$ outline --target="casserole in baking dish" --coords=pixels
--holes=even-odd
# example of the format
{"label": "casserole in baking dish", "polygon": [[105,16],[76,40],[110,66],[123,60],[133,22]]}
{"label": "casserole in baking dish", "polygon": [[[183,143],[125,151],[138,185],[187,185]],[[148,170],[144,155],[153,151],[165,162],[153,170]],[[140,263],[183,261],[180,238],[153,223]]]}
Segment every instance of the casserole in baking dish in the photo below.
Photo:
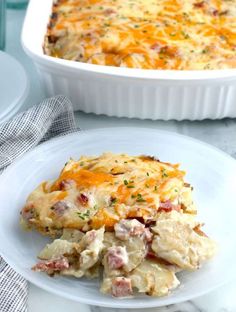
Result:
{"label": "casserole in baking dish", "polygon": [[48,55],[65,59],[101,65],[149,69],[174,69],[185,70],[208,69],[223,69],[236,67],[236,18],[235,1],[213,0],[162,0],[158,1],[148,0],[114,0],[110,1],[104,0],[90,0],[86,1],[80,0],[58,0],[54,2],[45,40],[44,51]]}
{"label": "casserole in baking dish", "polygon": [[65,94],[73,101],[74,108],[82,111],[121,117],[120,116],[155,119],[200,120],[206,118],[213,119],[227,117],[236,117],[235,99],[236,95],[236,69],[208,70],[148,70],[136,68],[126,68],[91,64],[63,59],[45,55],[43,49],[44,40],[52,8],[53,0],[46,0],[40,3],[36,0],[31,0],[28,9],[23,29],[22,40],[25,50],[33,60],[39,72],[48,95]]}

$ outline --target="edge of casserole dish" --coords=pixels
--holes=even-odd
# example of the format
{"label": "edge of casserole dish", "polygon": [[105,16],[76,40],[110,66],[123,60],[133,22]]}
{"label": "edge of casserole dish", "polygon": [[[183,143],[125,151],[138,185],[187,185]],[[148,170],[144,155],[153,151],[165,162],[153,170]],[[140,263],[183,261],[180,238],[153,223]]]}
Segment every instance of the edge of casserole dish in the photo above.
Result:
{"label": "edge of casserole dish", "polygon": [[63,94],[69,97],[73,104],[75,110],[81,110],[87,113],[103,114],[111,116],[158,120],[156,119],[168,120],[172,119],[179,120],[189,119],[187,120],[217,119],[227,117],[236,117],[236,108],[234,104],[236,93],[236,69],[183,71],[177,70],[151,70],[97,65],[61,59],[45,55],[43,51],[43,44],[52,7],[53,0],[30,0],[22,31],[22,44],[25,51],[34,62],[39,73],[40,78],[46,90],[47,97],[57,94]]}
{"label": "edge of casserole dish", "polygon": [[[52,57],[44,54],[43,49],[44,36],[45,36],[52,8],[53,0],[46,0],[39,4],[38,0],[30,0],[30,1],[25,20],[22,33],[22,43],[25,50],[34,57],[39,57],[45,61],[59,65],[66,66],[70,68],[78,68],[82,70],[88,70],[95,73],[100,73],[118,76],[151,79],[182,79],[194,80],[203,79],[210,79],[236,77],[236,69],[204,70],[156,70],[148,69],[126,68],[110,66],[98,65]],[[37,30],[36,36],[34,32],[30,33],[29,28]]]}

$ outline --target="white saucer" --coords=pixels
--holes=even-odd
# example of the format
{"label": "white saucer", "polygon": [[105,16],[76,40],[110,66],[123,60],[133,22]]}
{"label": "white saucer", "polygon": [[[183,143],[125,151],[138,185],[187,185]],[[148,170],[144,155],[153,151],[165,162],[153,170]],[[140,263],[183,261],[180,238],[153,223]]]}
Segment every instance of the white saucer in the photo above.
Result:
{"label": "white saucer", "polygon": [[11,118],[20,108],[24,102],[28,94],[29,90],[29,82],[25,71],[22,65],[15,59],[6,53],[1,51],[0,52],[0,123],[1,123]]}

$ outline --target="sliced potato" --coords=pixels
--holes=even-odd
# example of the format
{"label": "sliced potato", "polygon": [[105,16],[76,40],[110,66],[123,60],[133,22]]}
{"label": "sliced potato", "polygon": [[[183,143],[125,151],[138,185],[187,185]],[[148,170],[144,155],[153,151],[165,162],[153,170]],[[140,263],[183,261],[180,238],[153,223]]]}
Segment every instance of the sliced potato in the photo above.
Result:
{"label": "sliced potato", "polygon": [[55,239],[51,244],[47,244],[45,248],[39,253],[38,258],[45,260],[56,259],[61,257],[65,255],[66,254],[72,254],[77,247],[78,249],[79,245],[75,243],[60,239]]}
{"label": "sliced potato", "polygon": [[129,275],[131,279],[133,289],[134,287],[137,291],[141,293],[145,293],[151,296],[164,296],[168,294],[170,290],[172,290],[178,286],[179,282],[172,270],[168,270],[167,267],[162,265],[157,262],[149,260],[144,260],[141,264],[132,271]]}
{"label": "sliced potato", "polygon": [[198,227],[196,222],[189,222],[184,214],[172,212],[167,214],[163,218],[159,218],[156,222],[156,225],[152,229],[155,234],[152,244],[152,249],[158,257],[160,257],[171,263],[178,265],[181,269],[193,270],[199,268],[204,261],[211,258],[214,255],[216,247],[215,242],[207,237],[199,234],[200,232],[193,229]]}
{"label": "sliced potato", "polygon": [[78,230],[72,229],[65,229],[63,230],[63,234],[60,238],[60,239],[65,240],[72,242],[78,242],[76,243],[80,242],[80,241],[84,235],[84,233]]}

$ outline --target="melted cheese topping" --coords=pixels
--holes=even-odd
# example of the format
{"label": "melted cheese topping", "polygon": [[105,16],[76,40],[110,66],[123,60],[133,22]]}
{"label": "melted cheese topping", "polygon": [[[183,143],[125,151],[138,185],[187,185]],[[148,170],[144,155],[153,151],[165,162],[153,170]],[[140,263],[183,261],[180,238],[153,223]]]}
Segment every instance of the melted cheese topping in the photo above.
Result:
{"label": "melted cheese topping", "polygon": [[54,5],[47,33],[45,39],[44,49],[46,54],[56,57],[77,61],[103,65],[149,69],[174,69],[183,70],[236,68],[236,0],[108,0],[58,0]]}
{"label": "melted cheese topping", "polygon": [[167,295],[180,284],[175,273],[181,270],[197,270],[204,262],[213,257],[216,250],[215,242],[209,238],[201,229],[202,224],[196,220],[196,212],[192,199],[192,189],[190,184],[184,182],[185,172],[179,169],[179,165],[161,162],[153,157],[149,156],[131,156],[124,154],[105,153],[97,157],[82,156],[78,161],[70,160],[66,164],[55,181],[41,183],[29,196],[25,206],[21,212],[23,221],[29,226],[36,229],[44,234],[58,237],[52,243],[47,245],[39,254],[40,261],[31,269],[44,272],[51,276],[57,274],[79,278],[84,277],[93,278],[99,276],[102,268],[104,278],[100,289],[102,293],[110,294],[114,297],[125,297],[140,293],[158,297]]}
{"label": "melted cheese topping", "polygon": [[189,185],[184,183],[184,177],[185,173],[178,168],[178,165],[173,165],[161,162],[151,157],[145,156],[129,156],[125,154],[118,154],[106,153],[98,157],[81,157],[79,161],[75,161],[71,160],[67,163],[57,179],[52,183],[44,182],[34,191],[30,195],[25,206],[22,211],[23,218],[32,226],[34,226],[43,233],[54,234],[54,231],[66,228],[83,229],[93,228],[97,229],[105,225],[106,229],[112,230],[114,226],[119,220],[127,218],[142,218],[145,220],[155,220],[160,211],[183,210],[187,212],[194,213],[194,207],[191,198],[191,189]]}

